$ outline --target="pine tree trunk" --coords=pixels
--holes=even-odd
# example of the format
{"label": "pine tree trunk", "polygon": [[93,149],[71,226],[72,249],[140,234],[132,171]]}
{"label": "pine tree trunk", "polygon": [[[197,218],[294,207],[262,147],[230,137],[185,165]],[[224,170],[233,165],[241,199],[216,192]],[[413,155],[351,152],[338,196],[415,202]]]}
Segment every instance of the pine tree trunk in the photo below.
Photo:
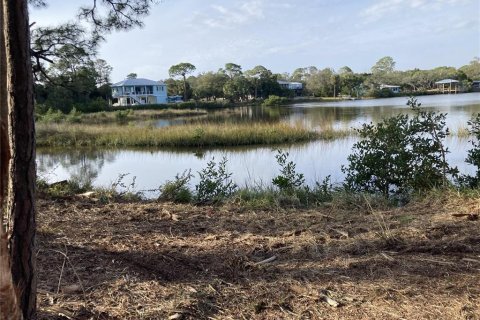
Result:
{"label": "pine tree trunk", "polygon": [[[33,82],[30,55],[30,45],[27,0],[2,0],[3,16],[1,51],[5,52],[5,61],[2,61],[2,70],[0,74],[1,100],[0,115],[6,124],[8,136],[5,146],[2,142],[1,156],[2,160],[9,159],[7,170],[6,203],[3,219],[6,223],[7,231],[9,238],[12,278],[19,293],[19,302],[24,319],[36,319],[35,232],[36,227],[35,216],[35,140],[33,94]],[[2,161],[0,168],[4,169],[6,164]],[[4,170],[0,180],[4,181]]]}
{"label": "pine tree trunk", "polygon": [[[3,81],[6,79],[6,54],[4,42],[3,32],[0,32],[0,79],[2,80],[0,83],[0,320],[8,319],[17,320],[21,319],[21,313],[18,304],[16,290],[13,281],[11,272],[10,255],[8,248],[8,238],[4,228],[3,220],[4,212],[4,201],[6,193],[6,189],[8,178],[8,165],[10,158],[8,145],[7,116],[8,112],[7,105],[7,91]],[[0,6],[0,26],[3,26],[3,6]]]}

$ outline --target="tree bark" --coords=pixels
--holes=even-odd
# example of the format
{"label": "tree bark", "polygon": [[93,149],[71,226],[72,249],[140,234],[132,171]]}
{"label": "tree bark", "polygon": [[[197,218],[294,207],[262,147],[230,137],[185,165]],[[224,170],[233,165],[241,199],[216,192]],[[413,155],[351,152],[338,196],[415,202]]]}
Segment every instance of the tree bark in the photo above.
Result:
{"label": "tree bark", "polygon": [[[11,270],[14,283],[19,293],[19,303],[24,319],[36,319],[35,232],[36,228],[35,213],[35,142],[33,81],[30,56],[30,44],[27,0],[2,0],[3,15],[1,51],[5,52],[5,59],[1,74],[0,83],[2,98],[0,98],[2,123],[6,123],[8,134],[6,145],[2,143],[1,156],[3,161],[5,152],[9,153],[8,159],[5,209],[3,217],[6,225],[10,248]],[[5,165],[2,160],[2,181],[4,181]]]}
{"label": "tree bark", "polygon": [[[12,319],[16,320],[21,319],[21,313],[18,304],[18,299],[13,281],[11,272],[10,255],[8,248],[8,238],[4,228],[3,220],[4,212],[4,201],[6,193],[6,189],[8,180],[8,165],[10,158],[8,143],[7,116],[8,112],[7,103],[7,91],[3,81],[6,79],[6,54],[4,42],[3,32],[0,32],[0,124],[0,319]],[[3,12],[3,6],[0,5],[0,25],[3,28],[4,17]]]}

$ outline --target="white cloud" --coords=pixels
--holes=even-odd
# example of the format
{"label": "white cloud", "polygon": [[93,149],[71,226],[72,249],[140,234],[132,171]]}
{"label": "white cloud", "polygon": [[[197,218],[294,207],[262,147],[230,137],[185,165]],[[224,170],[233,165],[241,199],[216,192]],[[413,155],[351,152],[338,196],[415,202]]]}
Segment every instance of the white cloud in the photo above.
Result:
{"label": "white cloud", "polygon": [[471,0],[376,0],[373,4],[361,11],[360,15],[365,18],[369,21],[375,21],[383,17],[388,14],[405,9],[439,9],[445,5],[458,5],[458,4],[471,2]]}
{"label": "white cloud", "polygon": [[197,12],[191,22],[195,25],[202,24],[211,28],[228,28],[249,23],[264,18],[264,0],[249,0],[251,1],[244,2],[240,4],[236,2],[229,6],[214,4],[210,5],[207,9],[202,12]]}

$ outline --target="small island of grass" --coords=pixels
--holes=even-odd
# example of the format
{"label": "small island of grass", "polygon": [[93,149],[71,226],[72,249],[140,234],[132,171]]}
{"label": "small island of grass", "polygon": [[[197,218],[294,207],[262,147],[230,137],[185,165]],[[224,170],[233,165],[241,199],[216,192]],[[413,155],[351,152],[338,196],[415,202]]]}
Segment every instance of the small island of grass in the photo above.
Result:
{"label": "small island of grass", "polygon": [[130,126],[126,125],[111,125],[105,126],[97,125],[40,123],[37,127],[37,146],[46,147],[92,146],[113,147],[208,147],[254,145],[268,145],[311,141],[317,139],[330,139],[348,136],[351,132],[347,130],[337,131],[329,129],[314,131],[298,126],[292,126],[285,124],[245,123],[235,124],[231,123],[213,124],[193,124],[163,128]]}

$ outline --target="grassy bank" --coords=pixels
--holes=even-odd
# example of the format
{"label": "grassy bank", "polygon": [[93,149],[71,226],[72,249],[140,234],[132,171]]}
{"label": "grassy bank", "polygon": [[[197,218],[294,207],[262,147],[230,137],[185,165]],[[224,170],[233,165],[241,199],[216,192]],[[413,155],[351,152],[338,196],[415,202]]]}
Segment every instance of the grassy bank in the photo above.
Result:
{"label": "grassy bank", "polygon": [[[121,119],[119,120],[134,121],[141,121],[153,119],[164,118],[186,117],[206,115],[207,111],[206,110],[184,109],[178,109],[142,110],[132,110],[125,113],[123,113],[125,119]],[[82,122],[88,124],[118,122],[120,117],[119,116],[119,111],[112,111],[110,112],[90,113],[82,115]]]}
{"label": "grassy bank", "polygon": [[117,147],[203,147],[226,146],[255,145],[265,145],[300,142],[323,138],[330,139],[349,135],[351,131],[341,131],[327,130],[320,132],[313,132],[301,127],[294,127],[284,124],[214,124],[176,126],[165,128],[140,127],[115,125],[109,126],[73,124],[52,124],[40,123],[37,127],[37,145],[45,147],[90,146]]}
{"label": "grassy bank", "polygon": [[104,202],[73,196],[66,201],[39,199],[37,203],[38,213],[37,251],[39,320],[63,317],[73,319],[321,319],[474,319],[480,314],[479,235],[480,220],[472,218],[479,213],[478,198],[448,193],[413,202],[402,208],[380,207],[361,201],[347,205],[332,204],[309,210],[294,209],[262,210],[240,208],[236,205],[216,206],[198,206],[151,202]]}

